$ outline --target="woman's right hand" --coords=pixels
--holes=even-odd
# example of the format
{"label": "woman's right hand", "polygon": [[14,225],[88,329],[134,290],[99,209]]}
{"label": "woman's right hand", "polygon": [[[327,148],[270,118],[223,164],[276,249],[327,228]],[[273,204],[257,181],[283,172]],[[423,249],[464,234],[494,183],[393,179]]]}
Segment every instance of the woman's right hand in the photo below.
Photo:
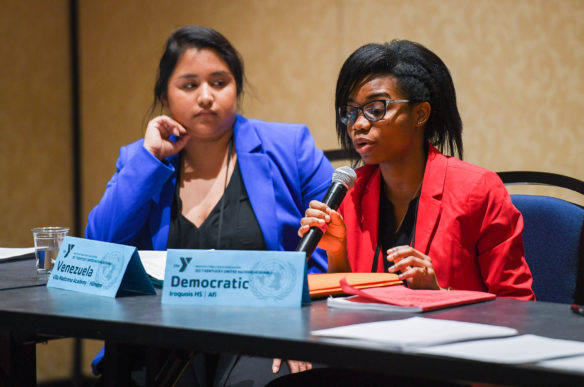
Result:
{"label": "woman's right hand", "polygon": [[332,253],[345,251],[346,235],[346,228],[342,217],[339,213],[320,201],[313,200],[309,203],[309,207],[305,212],[305,216],[300,221],[301,225],[298,231],[300,238],[313,226],[321,228],[326,225],[326,229],[317,247],[319,247]]}
{"label": "woman's right hand", "polygon": [[[174,155],[181,151],[187,143],[190,137],[187,133],[186,129],[179,123],[166,115],[161,115],[153,119],[148,123],[144,139],[144,147],[153,155],[158,159],[161,160]],[[170,140],[171,134],[178,138],[176,142]]]}

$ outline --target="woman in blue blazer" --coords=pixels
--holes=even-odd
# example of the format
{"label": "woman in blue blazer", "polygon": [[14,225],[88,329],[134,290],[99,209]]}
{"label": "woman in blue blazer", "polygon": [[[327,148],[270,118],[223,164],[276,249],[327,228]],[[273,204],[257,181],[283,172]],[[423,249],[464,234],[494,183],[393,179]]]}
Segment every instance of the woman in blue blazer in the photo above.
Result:
{"label": "woman in blue blazer", "polygon": [[[100,202],[90,213],[86,233],[87,238],[136,246],[140,249],[165,250],[169,248],[294,250],[299,240],[297,233],[300,220],[311,199],[322,200],[330,184],[333,168],[314,142],[306,126],[247,119],[236,113],[243,86],[243,64],[237,52],[223,36],[212,29],[196,26],[178,28],[170,37],[160,62],[158,77],[155,87],[155,107],[160,103],[166,113],[153,118],[148,124],[144,138],[121,149],[115,172]],[[327,272],[326,254],[318,249],[308,260],[309,272]],[[271,373],[273,363],[269,362],[265,368]]]}
{"label": "woman in blue blazer", "polygon": [[[237,114],[233,129],[235,148],[244,185],[264,238],[267,250],[294,250],[299,240],[297,233],[299,221],[312,198],[323,198],[330,184],[333,169],[321,151],[316,148],[307,127],[302,125],[276,123],[244,118]],[[144,250],[166,250],[167,246],[173,198],[176,186],[178,164],[181,158],[176,154],[160,161],[144,148],[144,138],[129,145],[122,147],[116,165],[116,172],[108,184],[104,195],[99,204],[91,211],[86,231],[87,238],[136,246]],[[309,260],[309,273],[327,272],[326,256],[319,248]]]}

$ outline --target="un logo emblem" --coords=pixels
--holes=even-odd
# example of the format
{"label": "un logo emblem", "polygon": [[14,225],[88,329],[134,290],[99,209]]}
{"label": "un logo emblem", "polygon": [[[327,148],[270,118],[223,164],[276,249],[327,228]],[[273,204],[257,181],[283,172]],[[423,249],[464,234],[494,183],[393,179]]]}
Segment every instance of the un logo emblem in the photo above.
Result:
{"label": "un logo emblem", "polygon": [[96,273],[95,282],[102,284],[104,289],[108,289],[114,285],[118,279],[121,274],[123,273],[121,269],[124,260],[121,252],[113,251],[106,254],[102,260],[103,262],[98,267]]}
{"label": "un logo emblem", "polygon": [[259,299],[264,300],[269,299],[280,300],[285,298],[295,286],[296,280],[296,270],[292,264],[273,259],[260,261],[253,266],[252,271],[254,272],[250,277],[250,287],[253,294]]}

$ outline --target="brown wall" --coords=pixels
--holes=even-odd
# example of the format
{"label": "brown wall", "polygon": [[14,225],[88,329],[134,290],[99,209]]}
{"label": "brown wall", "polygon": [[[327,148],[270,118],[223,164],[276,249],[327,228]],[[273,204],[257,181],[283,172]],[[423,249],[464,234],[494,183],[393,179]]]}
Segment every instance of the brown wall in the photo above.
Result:
{"label": "brown wall", "polygon": [[[26,1],[11,0],[0,2],[0,153],[2,157],[0,168],[0,247],[23,247],[32,245],[31,227],[49,225],[72,226],[73,213],[72,206],[71,117],[68,0]],[[57,340],[45,345],[37,345],[38,379],[43,380],[63,378],[71,374],[72,340]]]}
{"label": "brown wall", "polygon": [[[301,1],[253,0],[205,2],[186,0],[162,4],[156,0],[118,2],[112,1],[84,2],[82,6],[83,120],[83,141],[94,153],[85,152],[84,173],[84,209],[86,213],[97,203],[113,170],[119,147],[141,136],[144,130],[143,122],[151,100],[156,67],[163,45],[171,30],[183,24],[202,24],[215,28],[227,36],[244,56],[249,84],[242,111],[252,118],[308,123],[320,148],[336,148],[333,101],[336,77],[344,59],[357,47],[368,42],[404,38],[421,42],[436,52],[449,66],[457,88],[460,109],[465,127],[464,135],[466,160],[494,170],[539,170],[561,173],[584,179],[584,124],[580,116],[584,108],[584,21],[584,2],[580,0],[496,0],[447,0],[373,1],[345,0]],[[565,194],[569,200],[584,202],[578,195]]]}
{"label": "brown wall", "polygon": [[69,73],[68,2],[64,0],[47,2],[41,0],[30,2],[11,0],[0,4],[0,152],[2,159],[0,166],[0,247],[29,246],[33,243],[30,228],[45,225],[71,226],[72,219],[71,158],[71,107]]}
{"label": "brown wall", "polygon": [[[82,152],[83,220],[99,199],[113,171],[119,147],[141,137],[151,101],[157,62],[170,31],[183,24],[202,24],[215,28],[224,34],[244,56],[249,84],[242,108],[248,117],[308,124],[321,149],[336,148],[333,101],[336,77],[344,59],[361,44],[404,38],[421,42],[441,56],[453,74],[465,129],[464,134],[466,160],[494,170],[537,170],[561,173],[584,180],[584,65],[584,0],[320,0],[256,0],[176,1],[140,0],[80,0]],[[30,227],[42,225],[72,225],[71,145],[68,19],[68,0],[4,0],[0,5],[0,55],[1,73],[0,114],[1,151],[0,177],[1,246],[31,246]],[[583,197],[558,190],[544,191],[584,204]]]}

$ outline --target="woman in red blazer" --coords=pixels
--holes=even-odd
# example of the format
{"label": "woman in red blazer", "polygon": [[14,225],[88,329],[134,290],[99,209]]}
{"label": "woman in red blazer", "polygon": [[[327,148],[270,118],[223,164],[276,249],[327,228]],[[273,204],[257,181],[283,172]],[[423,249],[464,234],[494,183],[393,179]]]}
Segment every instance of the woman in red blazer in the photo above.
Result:
{"label": "woman in red blazer", "polygon": [[319,201],[313,201],[301,222],[299,233],[303,234],[312,226],[327,227],[319,246],[327,250],[330,271],[395,272],[413,288],[436,289],[459,289],[485,291],[506,297],[533,301],[532,277],[525,260],[522,238],[523,221],[501,181],[495,173],[462,161],[462,123],[457,109],[454,85],[448,69],[439,57],[420,44],[402,40],[384,44],[368,44],[358,49],[345,61],[339,76],[336,89],[337,133],[343,148],[356,151],[365,165],[357,170],[357,183],[347,194],[337,213]]}

